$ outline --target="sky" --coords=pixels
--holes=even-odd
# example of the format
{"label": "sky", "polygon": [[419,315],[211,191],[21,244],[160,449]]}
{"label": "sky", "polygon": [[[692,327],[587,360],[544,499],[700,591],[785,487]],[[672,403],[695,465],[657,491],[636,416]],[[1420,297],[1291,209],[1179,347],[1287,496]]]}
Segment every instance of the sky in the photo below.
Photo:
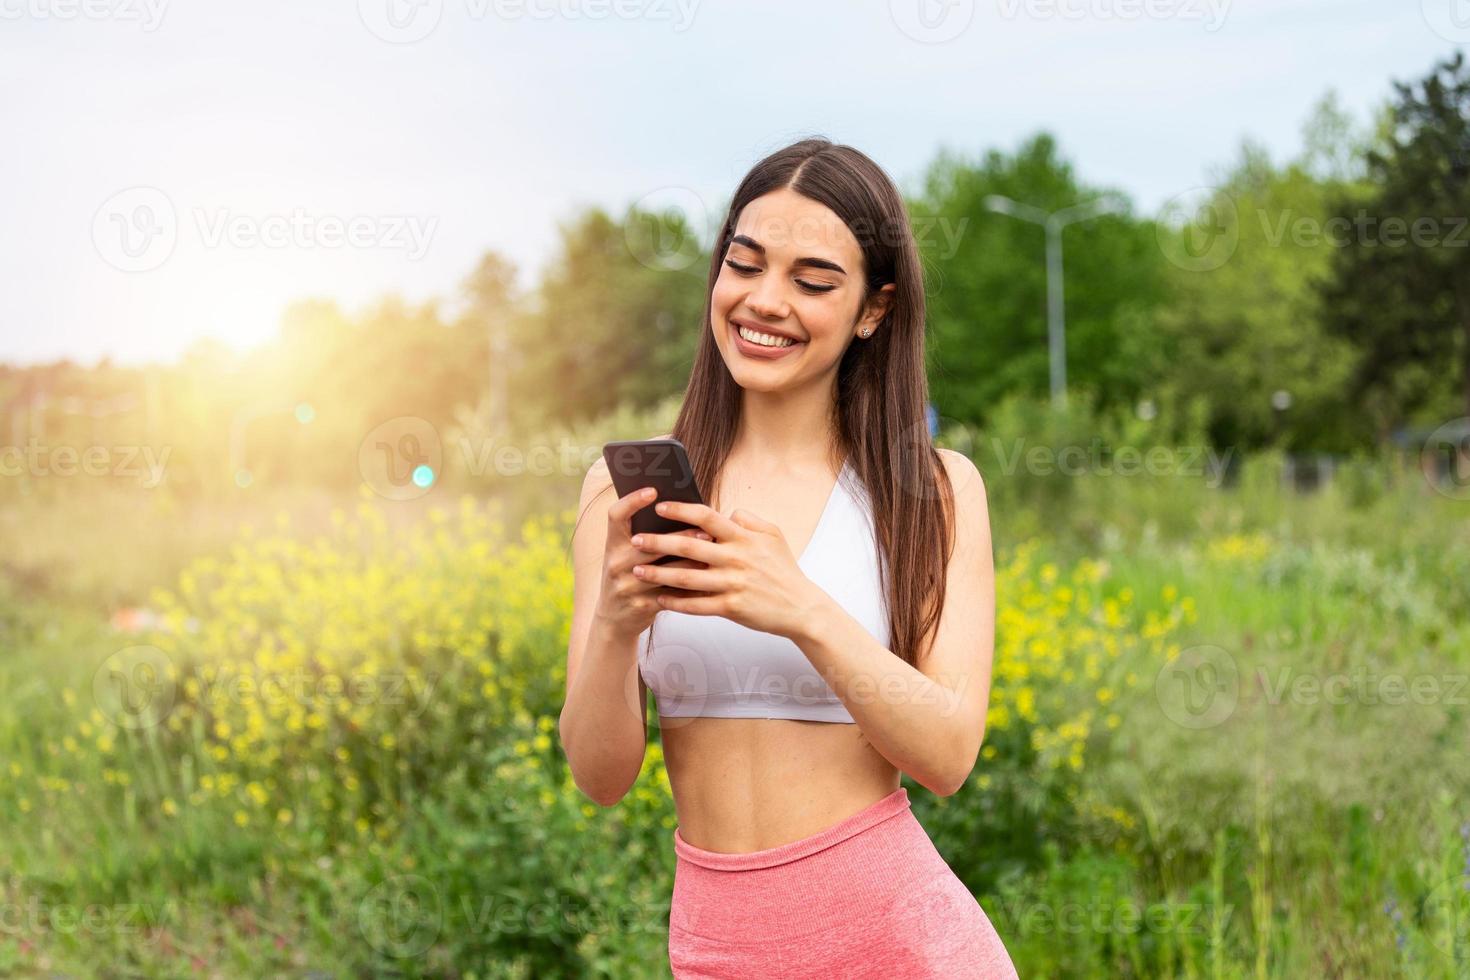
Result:
{"label": "sky", "polygon": [[1470,45],[1470,0],[616,0],[255,0],[0,0],[0,206],[0,362],[167,362],[205,336],[242,351],[272,337],[291,302],[326,298],[357,314],[389,295],[453,307],[462,282],[489,248],[515,261],[528,288],[555,252],[559,227],[593,204],[618,213],[635,201],[681,206],[694,222],[710,221],[752,163],[791,140],[816,134],[860,148],[910,192],[941,148],[975,159],[989,149],[1012,150],[1038,129],[1052,132],[1086,184],[1123,190],[1144,214],[1213,181],[1249,137],[1280,162],[1300,152],[1302,122],[1328,89],[1362,122],[1392,95],[1392,80],[1416,81],[1438,60]]}

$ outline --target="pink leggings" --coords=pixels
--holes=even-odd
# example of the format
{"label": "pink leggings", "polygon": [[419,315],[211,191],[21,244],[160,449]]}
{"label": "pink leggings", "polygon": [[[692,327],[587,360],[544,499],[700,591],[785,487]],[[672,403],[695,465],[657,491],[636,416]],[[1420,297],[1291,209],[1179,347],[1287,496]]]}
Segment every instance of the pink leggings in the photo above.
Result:
{"label": "pink leggings", "polygon": [[1016,978],[1014,966],[985,912],[940,856],[910,808],[906,788],[901,788],[818,834],[765,850],[737,854],[708,851],[686,843],[675,827],[676,868],[670,915],[669,956],[675,978],[694,980],[721,978]]}

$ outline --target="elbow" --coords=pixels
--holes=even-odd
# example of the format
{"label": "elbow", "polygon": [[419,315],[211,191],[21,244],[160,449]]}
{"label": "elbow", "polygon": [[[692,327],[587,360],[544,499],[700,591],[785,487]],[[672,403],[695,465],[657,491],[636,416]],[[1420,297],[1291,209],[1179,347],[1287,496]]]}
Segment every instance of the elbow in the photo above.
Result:
{"label": "elbow", "polygon": [[596,805],[603,808],[610,808],[618,804],[626,794],[625,792],[609,793],[606,788],[588,787],[581,786],[581,782],[577,782],[574,775],[574,781],[582,792]]}
{"label": "elbow", "polygon": [[951,764],[935,776],[931,784],[925,786],[938,796],[947,797],[952,796],[960,791],[967,782],[975,767],[978,760],[984,732],[983,728],[977,733],[971,733],[962,746],[954,752],[951,757]]}
{"label": "elbow", "polygon": [[578,765],[579,755],[568,742],[562,722],[559,718],[558,733],[561,740],[563,754],[572,776],[573,783],[580,792],[599,807],[608,808],[615,806],[625,797],[632,784],[620,786],[611,783],[604,772],[597,773],[595,778],[590,778],[585,766]]}

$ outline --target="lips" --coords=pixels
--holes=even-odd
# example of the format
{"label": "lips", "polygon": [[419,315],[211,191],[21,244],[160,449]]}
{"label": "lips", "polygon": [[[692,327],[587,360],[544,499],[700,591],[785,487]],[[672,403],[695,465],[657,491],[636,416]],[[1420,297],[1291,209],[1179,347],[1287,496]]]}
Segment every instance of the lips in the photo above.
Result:
{"label": "lips", "polygon": [[[728,320],[729,332],[732,343],[740,354],[751,359],[774,360],[785,357],[805,346],[805,341],[797,341],[783,347],[764,347],[745,340],[739,333],[740,320]],[[777,333],[769,330],[758,330],[764,333]],[[790,336],[781,332],[778,336]]]}
{"label": "lips", "polygon": [[742,326],[755,332],[783,337],[798,343],[803,343],[802,339],[782,330],[769,327],[759,326],[743,320],[733,318],[729,320],[732,329],[737,329]]}

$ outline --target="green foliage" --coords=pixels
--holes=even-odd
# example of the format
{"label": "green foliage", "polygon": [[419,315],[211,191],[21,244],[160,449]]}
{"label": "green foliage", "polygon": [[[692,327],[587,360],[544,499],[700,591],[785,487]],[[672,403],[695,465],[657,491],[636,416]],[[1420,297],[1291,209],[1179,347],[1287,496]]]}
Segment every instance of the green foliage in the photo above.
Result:
{"label": "green foliage", "polygon": [[[922,194],[909,208],[925,228],[919,239],[926,271],[933,399],[941,414],[976,426],[987,421],[993,406],[1008,394],[1044,394],[1048,389],[1045,240],[1042,227],[986,209],[985,198],[998,194],[1051,212],[1096,199],[1104,192],[1081,183],[1048,134],[1033,136],[1011,156],[992,149],[977,163],[943,152],[924,177]],[[1066,293],[1066,340],[1069,384],[1094,392],[1105,405],[1130,404],[1151,387],[1164,362],[1150,315],[1163,298],[1164,270],[1151,225],[1125,213],[1079,222],[1063,231]]]}
{"label": "green foliage", "polygon": [[631,207],[620,222],[595,208],[563,227],[561,252],[539,288],[537,308],[513,326],[517,363],[510,382],[513,403],[525,407],[527,424],[572,423],[589,420],[623,405],[643,409],[684,388],[700,333],[708,258],[682,216],[647,213]]}
{"label": "green foliage", "polygon": [[[1322,233],[1333,186],[1312,176],[1299,161],[1278,169],[1261,151],[1247,145],[1238,164],[1180,228],[1160,227],[1161,246],[1178,261],[1170,264],[1171,298],[1158,317],[1174,357],[1161,386],[1174,400],[1197,399],[1209,406],[1208,434],[1212,446],[1240,451],[1274,445],[1296,450],[1312,447],[1341,452],[1361,444],[1370,434],[1346,394],[1346,381],[1352,365],[1352,350],[1346,343],[1323,333],[1316,287],[1331,262],[1332,247]],[[1290,401],[1277,402],[1277,392],[1285,392]]]}
{"label": "green foliage", "polygon": [[1338,254],[1331,281],[1324,289],[1327,306],[1324,324],[1351,342],[1360,355],[1348,394],[1367,403],[1380,431],[1416,418],[1437,424],[1452,414],[1470,415],[1470,226],[1470,76],[1461,51],[1415,85],[1396,84],[1396,96],[1382,146],[1370,151],[1366,161],[1372,189],[1365,202],[1360,195],[1346,196],[1334,205],[1339,217],[1350,221],[1363,214],[1372,223]]}

